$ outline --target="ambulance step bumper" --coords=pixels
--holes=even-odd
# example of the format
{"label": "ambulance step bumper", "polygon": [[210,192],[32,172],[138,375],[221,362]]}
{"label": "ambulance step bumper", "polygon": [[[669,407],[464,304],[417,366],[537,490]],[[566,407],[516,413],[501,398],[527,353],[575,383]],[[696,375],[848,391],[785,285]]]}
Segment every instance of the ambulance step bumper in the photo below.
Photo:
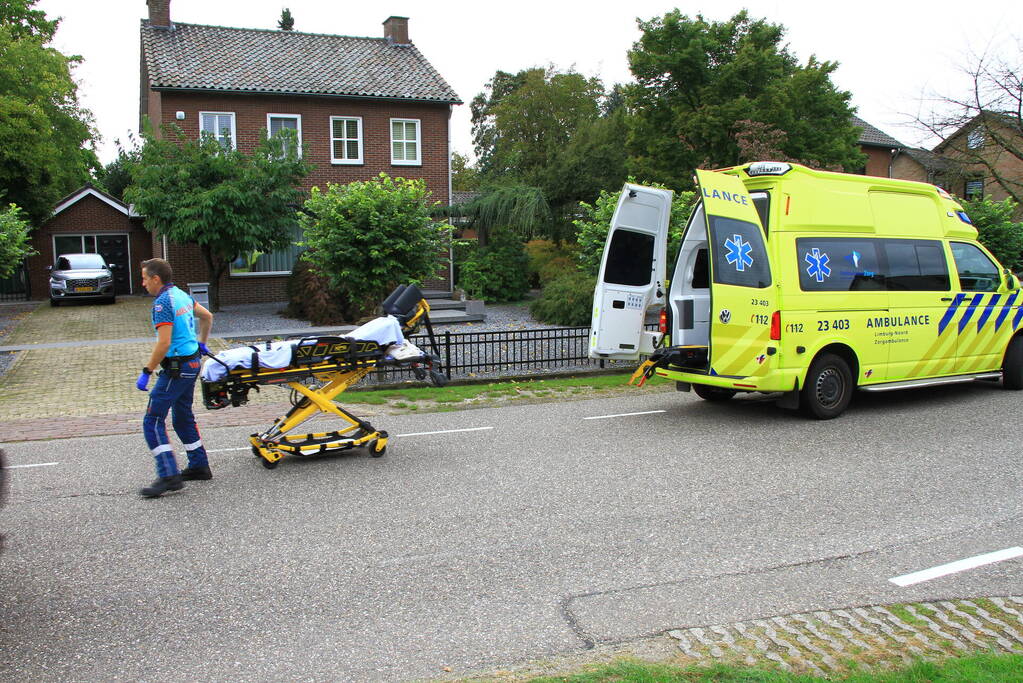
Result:
{"label": "ambulance step bumper", "polygon": [[952,376],[900,381],[859,387],[861,391],[870,392],[881,392],[953,384],[964,383],[979,380],[996,380],[1002,377],[1002,372],[983,372]]}

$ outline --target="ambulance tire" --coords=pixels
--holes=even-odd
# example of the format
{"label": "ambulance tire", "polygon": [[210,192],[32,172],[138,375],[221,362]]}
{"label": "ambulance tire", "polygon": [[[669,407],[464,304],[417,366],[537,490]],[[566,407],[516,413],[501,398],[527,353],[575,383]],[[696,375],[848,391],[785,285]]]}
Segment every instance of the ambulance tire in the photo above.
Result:
{"label": "ambulance tire", "polygon": [[822,420],[835,418],[847,408],[851,400],[853,389],[851,372],[845,360],[835,354],[825,353],[815,358],[808,371],[801,394],[800,406],[807,416]]}
{"label": "ambulance tire", "polygon": [[1023,338],[1017,336],[1011,340],[1006,350],[1003,362],[1003,388],[1011,390],[1019,390],[1023,389]]}
{"label": "ambulance tire", "polygon": [[693,384],[692,389],[697,396],[706,401],[717,402],[728,400],[734,397],[737,392],[729,389],[707,385]]}

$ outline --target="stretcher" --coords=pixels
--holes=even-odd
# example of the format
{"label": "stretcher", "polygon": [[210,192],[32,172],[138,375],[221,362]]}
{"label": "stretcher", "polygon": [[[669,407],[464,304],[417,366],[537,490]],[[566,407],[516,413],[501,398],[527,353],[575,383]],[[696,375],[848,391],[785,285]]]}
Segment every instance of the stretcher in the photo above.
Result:
{"label": "stretcher", "polygon": [[[249,391],[263,385],[283,386],[292,389],[292,408],[265,430],[249,437],[252,451],[267,469],[274,469],[285,455],[307,456],[341,451],[365,446],[372,457],[382,457],[386,452],[388,434],[349,412],[335,402],[335,398],[373,371],[387,367],[411,369],[418,380],[430,379],[436,386],[443,386],[447,380],[440,370],[439,354],[429,317],[429,305],[417,287],[401,285],[384,300],[382,307],[389,319],[372,329],[386,329],[389,324],[400,326],[400,336],[407,338],[425,325],[433,353],[421,351],[405,339],[394,340],[386,334],[376,334],[377,339],[358,339],[357,333],[372,326],[363,326],[347,336],[309,336],[290,340],[290,361],[285,367],[268,367],[260,356],[261,346],[280,358],[281,347],[262,342],[251,347],[251,360],[245,365],[230,364],[215,355],[207,360],[202,373],[203,406],[211,410],[247,404]],[[344,425],[335,431],[290,435],[299,426],[321,412],[340,418]],[[223,367],[209,367],[212,362]]]}

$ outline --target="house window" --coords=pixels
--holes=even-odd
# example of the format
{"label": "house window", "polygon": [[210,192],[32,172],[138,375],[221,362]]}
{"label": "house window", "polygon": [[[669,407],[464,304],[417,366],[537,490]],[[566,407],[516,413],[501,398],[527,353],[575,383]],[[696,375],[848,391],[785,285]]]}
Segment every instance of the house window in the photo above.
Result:
{"label": "house window", "polygon": [[200,112],[200,131],[211,134],[224,149],[233,149],[237,148],[235,130],[235,114],[231,112]]}
{"label": "house window", "polygon": [[282,275],[290,274],[293,266],[305,248],[297,244],[303,240],[303,233],[299,225],[293,225],[290,229],[292,240],[290,245],[282,249],[270,253],[256,252],[250,252],[239,255],[231,264],[230,275],[235,276]]}
{"label": "house window", "polygon": [[331,131],[331,161],[335,164],[363,164],[362,121],[361,117],[330,117]]}
{"label": "house window", "polygon": [[416,119],[391,119],[392,165],[421,165],[420,144],[420,121]]}
{"label": "house window", "polygon": [[967,135],[967,148],[972,150],[982,148],[985,143],[985,134],[983,128],[978,126],[971,130]]}
{"label": "house window", "polygon": [[297,154],[300,158],[302,153],[301,144],[302,140],[301,131],[301,116],[290,114],[267,114],[267,126],[268,136],[272,137],[281,133],[281,131],[287,130],[294,131],[295,139],[293,143],[289,140],[285,141],[285,152],[289,153],[292,144],[297,145],[296,150]]}
{"label": "house window", "polygon": [[982,179],[973,179],[965,181],[964,194],[964,199],[971,201],[981,199],[983,198],[984,184]]}

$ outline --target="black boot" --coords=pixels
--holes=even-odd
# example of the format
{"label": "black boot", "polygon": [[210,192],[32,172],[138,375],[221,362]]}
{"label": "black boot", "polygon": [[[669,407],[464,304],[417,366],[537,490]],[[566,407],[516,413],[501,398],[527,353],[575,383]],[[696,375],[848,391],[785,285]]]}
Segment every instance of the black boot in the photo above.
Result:
{"label": "black boot", "polygon": [[178,491],[184,487],[181,474],[177,474],[169,476],[158,478],[149,486],[141,489],[141,495],[148,498],[157,497],[168,491]]}
{"label": "black boot", "polygon": [[207,464],[206,466],[196,467],[189,466],[181,471],[181,478],[186,481],[195,480],[208,480],[212,478],[211,468]]}

